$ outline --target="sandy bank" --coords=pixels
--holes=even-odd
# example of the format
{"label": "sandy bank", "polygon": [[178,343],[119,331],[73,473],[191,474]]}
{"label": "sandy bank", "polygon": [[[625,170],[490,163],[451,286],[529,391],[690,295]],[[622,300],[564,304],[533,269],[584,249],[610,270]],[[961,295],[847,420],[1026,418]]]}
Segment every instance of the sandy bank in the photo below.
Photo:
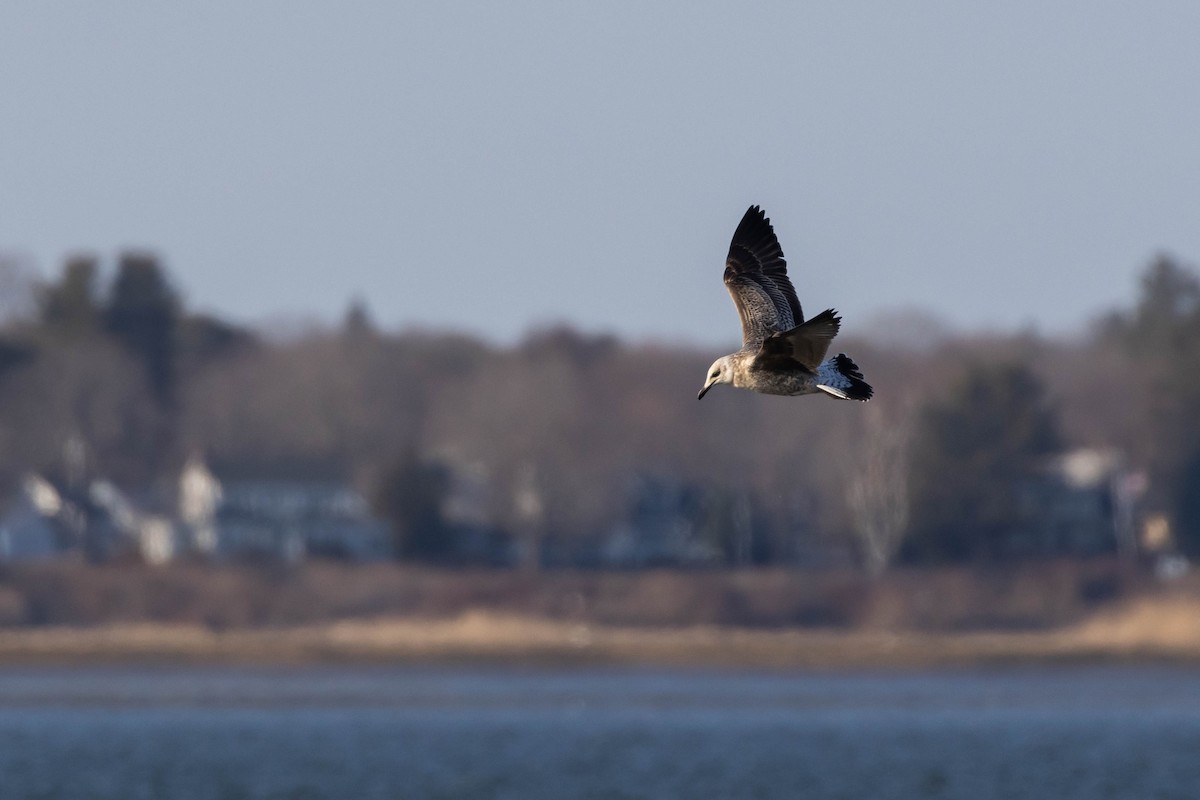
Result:
{"label": "sandy bank", "polygon": [[1094,615],[1077,625],[1049,631],[941,633],[876,630],[751,629],[719,626],[660,627],[626,627],[576,623],[474,611],[446,620],[388,618],[280,628],[216,631],[195,625],[119,624],[83,628],[57,627],[0,630],[0,663],[136,662],[140,661],[278,663],[333,662],[431,662],[572,663],[729,666],[776,668],[881,668],[1066,661],[1200,661],[1200,602],[1188,596],[1136,600]]}

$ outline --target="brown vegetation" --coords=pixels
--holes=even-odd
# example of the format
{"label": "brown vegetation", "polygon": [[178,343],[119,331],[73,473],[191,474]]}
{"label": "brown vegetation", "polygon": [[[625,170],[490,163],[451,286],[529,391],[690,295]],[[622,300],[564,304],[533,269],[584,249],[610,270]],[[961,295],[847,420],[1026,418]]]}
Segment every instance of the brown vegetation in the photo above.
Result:
{"label": "brown vegetation", "polygon": [[[655,573],[620,575],[562,574],[533,586],[513,573],[448,573],[400,569],[368,570],[358,601],[378,612],[365,617],[339,618],[351,610],[342,598],[350,594],[343,582],[358,572],[321,569],[258,582],[256,591],[239,584],[253,577],[245,572],[223,572],[203,591],[197,585],[205,570],[168,576],[141,570],[93,570],[100,582],[73,603],[118,602],[126,615],[109,612],[104,623],[0,628],[0,663],[130,661],[300,663],[339,661],[643,664],[777,668],[886,668],[1097,660],[1200,661],[1200,587],[1196,581],[1165,591],[1146,588],[1123,600],[1088,601],[1098,582],[1119,579],[1120,570],[1080,573],[1066,566],[1005,577],[960,573],[906,575],[866,588],[849,575],[841,578],[783,573]],[[778,620],[778,608],[828,602],[836,597],[859,618],[852,626],[804,626]],[[158,603],[129,603],[130,594],[162,585],[166,577],[185,587],[179,622],[165,622]],[[247,599],[242,611],[259,624],[234,627],[196,621],[208,605],[226,615],[230,588]],[[61,587],[62,574],[35,571],[6,581],[0,605],[13,611],[30,582]],[[734,619],[770,624],[740,626]]]}
{"label": "brown vegetation", "polygon": [[[386,564],[356,566],[316,561],[290,569],[177,564],[155,569],[135,564],[88,565],[61,563],[7,567],[0,577],[0,622],[9,627],[66,625],[87,627],[113,623],[158,623],[201,626],[215,630],[281,627],[377,618],[446,619],[475,611],[603,625],[642,627],[728,626],[743,628],[810,628],[909,631],[1040,630],[1074,624],[1119,600],[1157,592],[1139,573],[1110,560],[1068,561],[984,569],[895,570],[875,581],[854,570],[792,570],[776,568],[731,570],[553,571],[534,574],[514,570],[438,569]],[[1184,579],[1175,591],[1200,596],[1200,581]]]}

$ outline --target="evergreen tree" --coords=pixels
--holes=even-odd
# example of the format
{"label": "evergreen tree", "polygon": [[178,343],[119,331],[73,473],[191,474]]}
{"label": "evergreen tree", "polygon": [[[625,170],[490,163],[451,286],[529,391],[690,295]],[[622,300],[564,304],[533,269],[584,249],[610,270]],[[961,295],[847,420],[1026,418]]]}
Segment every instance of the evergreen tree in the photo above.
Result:
{"label": "evergreen tree", "polygon": [[1021,504],[1021,489],[1034,479],[1045,458],[1060,447],[1057,418],[1048,405],[1040,381],[1025,365],[987,362],[970,366],[960,382],[942,399],[934,402],[920,415],[910,463],[912,525],[901,555],[911,561],[957,561],[994,557],[1004,552],[1006,542],[1027,523],[1029,510]]}
{"label": "evergreen tree", "polygon": [[365,300],[356,297],[349,305],[343,318],[342,327],[343,336],[348,339],[358,341],[375,335],[377,330]]}
{"label": "evergreen tree", "polygon": [[178,322],[177,339],[177,348],[179,360],[193,365],[209,363],[214,360],[244,351],[256,344],[257,339],[251,331],[210,315],[193,313],[184,315]]}
{"label": "evergreen tree", "polygon": [[1146,431],[1143,459],[1151,477],[1150,504],[1169,515],[1178,545],[1189,554],[1200,555],[1200,469],[1200,289],[1200,279],[1195,272],[1167,256],[1160,256],[1148,266],[1142,278],[1140,299],[1132,316],[1115,321],[1111,329],[1144,374],[1148,389],[1142,414],[1142,428]]}
{"label": "evergreen tree", "polygon": [[79,256],[69,259],[65,264],[60,282],[44,287],[40,299],[40,320],[45,330],[55,337],[66,339],[79,339],[93,334],[98,330],[100,312],[96,300],[97,258],[90,256]]}
{"label": "evergreen tree", "polygon": [[107,330],[143,363],[152,391],[161,403],[168,403],[174,398],[176,342],[180,315],[179,299],[169,284],[156,258],[151,255],[127,252],[119,259],[118,270],[104,315]]}
{"label": "evergreen tree", "polygon": [[444,467],[424,461],[414,451],[408,451],[394,463],[377,486],[374,505],[377,513],[390,522],[396,538],[395,552],[402,557],[423,560],[433,560],[450,555],[452,540],[442,510],[442,505],[449,487],[449,474]]}

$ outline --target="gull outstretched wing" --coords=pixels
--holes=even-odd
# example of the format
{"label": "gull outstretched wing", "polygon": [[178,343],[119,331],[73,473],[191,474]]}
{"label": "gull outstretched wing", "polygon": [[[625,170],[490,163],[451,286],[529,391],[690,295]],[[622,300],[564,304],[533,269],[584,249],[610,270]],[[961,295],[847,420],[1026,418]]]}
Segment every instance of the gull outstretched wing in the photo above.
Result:
{"label": "gull outstretched wing", "polygon": [[787,275],[785,258],[770,222],[760,207],[750,206],[734,233],[726,263],[724,281],[741,318],[744,350],[757,350],[770,334],[789,331],[804,321],[802,311],[794,289]]}

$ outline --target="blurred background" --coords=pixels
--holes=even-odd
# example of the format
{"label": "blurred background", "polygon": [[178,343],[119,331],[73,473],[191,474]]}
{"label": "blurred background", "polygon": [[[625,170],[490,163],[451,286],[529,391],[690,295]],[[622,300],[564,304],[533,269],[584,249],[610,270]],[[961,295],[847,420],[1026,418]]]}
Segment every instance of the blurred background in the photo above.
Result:
{"label": "blurred background", "polygon": [[[36,4],[0,10],[0,662],[0,738],[9,797],[491,797],[582,796],[792,796],[799,781],[821,796],[1016,797],[1194,796],[1200,717],[1200,585],[1189,560],[1200,552],[1200,96],[1199,8],[1184,4],[881,5],[631,6],[210,3],[192,8],[125,2]],[[739,345],[739,321],[720,279],[732,228],[752,202],[771,216],[807,314],[835,306],[845,318],[835,349],[850,353],[877,391],[868,405],[717,390],[695,402],[708,363]],[[151,732],[182,731],[213,743],[192,753],[134,746]],[[351,749],[316,769],[305,754],[328,752],[331,740]],[[54,768],[66,751],[84,754],[70,775]],[[868,769],[860,742],[885,751]],[[250,738],[260,751],[215,744]]]}

